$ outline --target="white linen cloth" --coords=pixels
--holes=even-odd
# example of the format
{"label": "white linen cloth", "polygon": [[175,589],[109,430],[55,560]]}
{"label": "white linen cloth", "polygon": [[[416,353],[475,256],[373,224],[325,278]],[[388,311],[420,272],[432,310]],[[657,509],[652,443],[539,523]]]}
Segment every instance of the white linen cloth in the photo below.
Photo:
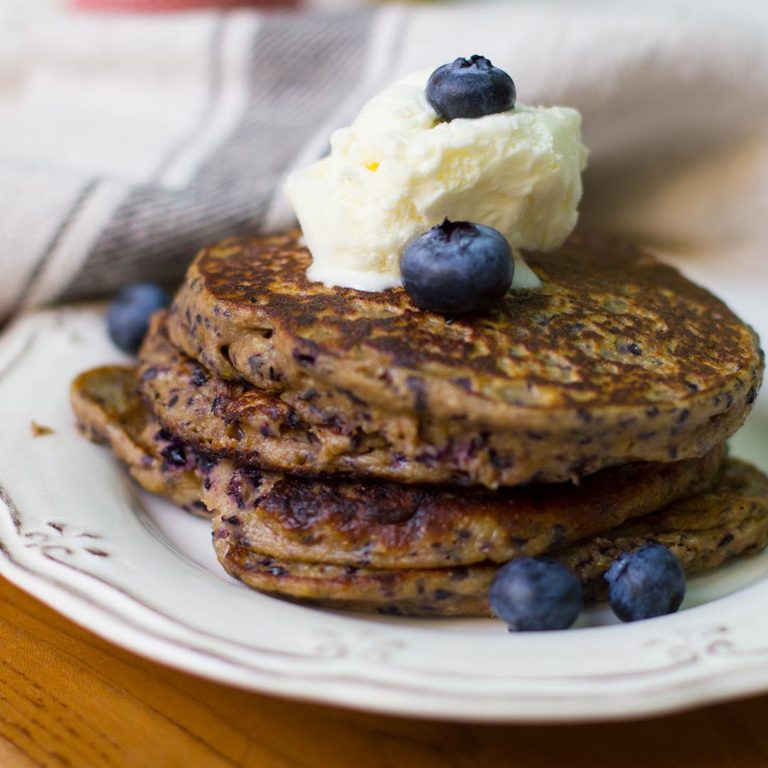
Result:
{"label": "white linen cloth", "polygon": [[593,231],[624,235],[652,248],[716,290],[768,334],[762,295],[768,285],[768,26],[744,18],[649,6],[644,9],[577,3],[553,5],[518,3],[448,7],[386,7],[336,14],[194,13],[156,16],[74,15],[28,29],[23,39],[0,26],[0,317],[41,304],[107,293],[128,280],[179,278],[196,249],[215,239],[288,226],[292,218],[278,191],[289,169],[323,154],[331,130],[350,121],[368,97],[402,74],[481,52],[513,75],[521,103],[572,105],[583,112],[585,141],[590,149],[580,227]]}

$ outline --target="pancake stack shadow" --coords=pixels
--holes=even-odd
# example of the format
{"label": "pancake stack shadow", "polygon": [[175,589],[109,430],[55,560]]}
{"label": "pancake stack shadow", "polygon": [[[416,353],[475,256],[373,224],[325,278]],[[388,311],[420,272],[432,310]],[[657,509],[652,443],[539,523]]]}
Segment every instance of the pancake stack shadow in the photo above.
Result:
{"label": "pancake stack shadow", "polygon": [[768,541],[768,479],[757,470],[727,456],[726,440],[745,420],[761,383],[764,363],[756,335],[719,300],[649,256],[621,243],[576,236],[557,252],[528,259],[545,284],[541,290],[514,292],[482,316],[449,318],[416,309],[400,288],[371,294],[306,281],[309,256],[293,233],[251,241],[225,241],[202,252],[193,262],[170,310],[155,315],[135,368],[107,367],[84,372],[73,382],[72,404],[84,433],[109,445],[142,485],[213,521],[213,544],[222,566],[233,576],[262,592],[326,606],[419,616],[488,616],[487,588],[500,565],[522,555],[549,555],[572,567],[591,601],[604,596],[603,575],[616,555],[654,541],[670,547],[690,573],[715,567],[731,556],[762,549]]}

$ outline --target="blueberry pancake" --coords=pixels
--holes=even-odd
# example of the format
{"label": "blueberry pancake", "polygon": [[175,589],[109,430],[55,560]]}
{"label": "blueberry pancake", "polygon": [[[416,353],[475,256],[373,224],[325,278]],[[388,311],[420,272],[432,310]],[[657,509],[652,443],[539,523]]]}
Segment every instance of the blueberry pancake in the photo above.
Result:
{"label": "blueberry pancake", "polygon": [[[223,565],[231,574],[262,591],[331,606],[417,615],[487,615],[486,591],[499,563],[523,554],[549,553],[570,564],[592,597],[602,596],[601,575],[616,554],[651,540],[670,545],[690,572],[706,569],[739,552],[762,547],[768,534],[768,482],[759,472],[737,461],[723,462],[724,450],[715,450],[704,459],[605,470],[578,487],[567,485],[494,493],[461,489],[401,487],[391,484],[356,484],[265,474],[252,467],[237,467],[228,460],[202,456],[160,427],[139,398],[133,369],[107,366],[83,373],[72,386],[72,401],[81,428],[92,440],[107,442],[143,487],[168,497],[199,514],[205,514],[204,500],[214,515],[214,546]],[[495,500],[506,493],[506,502]]]}
{"label": "blueberry pancake", "polygon": [[[461,485],[478,484],[494,487],[515,476],[509,473],[521,451],[514,433],[470,432],[463,426],[451,437],[442,430],[443,443],[420,439],[417,422],[404,415],[388,425],[400,432],[393,442],[385,433],[370,432],[339,416],[327,417],[316,405],[319,394],[311,401],[299,400],[290,405],[274,393],[260,390],[245,382],[220,378],[170,344],[163,312],[154,316],[140,353],[138,373],[139,390],[155,416],[168,431],[205,452],[230,455],[245,463],[254,463],[273,471],[304,474],[333,474],[390,480],[405,483],[447,483]],[[408,442],[408,454],[403,454],[396,446]]]}
{"label": "blueberry pancake", "polygon": [[567,483],[505,489],[494,492],[437,486],[407,486],[391,483],[306,478],[269,474],[222,459],[211,469],[202,498],[211,511],[218,513],[241,545],[276,558],[332,565],[389,569],[433,568],[489,562],[502,563],[519,556],[542,554],[658,510],[679,499],[707,491],[716,480],[726,454],[722,446],[703,458],[664,464],[641,463],[603,470],[584,480],[580,486]]}
{"label": "blueberry pancake", "polygon": [[165,496],[180,506],[198,515],[210,516],[201,499],[203,477],[202,468],[210,467],[209,463],[162,429],[143,404],[136,391],[135,371],[128,367],[106,366],[82,372],[73,382],[71,388],[71,402],[80,430],[94,442],[107,445],[128,468],[133,477],[147,490]]}
{"label": "blueberry pancake", "polygon": [[[141,350],[138,372],[139,390],[153,413],[167,431],[205,453],[231,456],[242,463],[256,464],[267,470],[297,474],[340,474],[362,479],[368,477],[407,483],[485,484],[492,487],[507,480],[520,454],[519,438],[515,432],[462,434],[445,445],[422,443],[413,459],[398,453],[384,435],[366,432],[335,417],[325,424],[313,411],[313,407],[301,402],[292,408],[274,393],[264,392],[244,382],[223,379],[211,374],[200,364],[179,351],[168,339],[165,313],[158,313],[154,317]],[[592,445],[603,439],[617,440],[616,434],[605,434]]]}
{"label": "blueberry pancake", "polygon": [[[426,616],[487,616],[487,590],[498,564],[484,561],[473,564],[427,568],[382,568],[331,564],[276,557],[260,551],[241,536],[255,514],[252,508],[232,513],[229,507],[214,518],[214,546],[223,565],[232,575],[261,591],[332,607]],[[604,597],[602,575],[617,554],[653,541],[668,545],[690,573],[709,569],[737,554],[762,548],[768,538],[768,481],[761,473],[741,462],[730,460],[709,490],[671,504],[659,512],[630,520],[619,526],[561,548],[549,543],[549,553],[569,565],[581,580],[588,600]],[[196,456],[194,452],[165,433],[147,413],[136,393],[134,376],[130,368],[99,368],[81,375],[73,386],[73,403],[84,433],[101,442],[108,441],[117,456],[128,465],[140,484],[198,511],[207,478],[209,503],[220,502],[212,479],[229,464]],[[250,470],[233,471],[230,465],[226,499],[237,507],[247,491],[233,492],[235,487],[243,488],[259,475]],[[255,526],[263,524],[263,518],[256,514]]]}
{"label": "blueberry pancake", "polygon": [[[150,415],[137,394],[134,373],[126,368],[102,368],[81,375],[74,384],[74,403],[80,421],[90,432],[107,438],[120,458],[136,463],[124,446],[141,445],[140,465],[156,467],[170,479],[204,470],[202,500],[236,529],[241,543],[275,557],[342,565],[390,568],[429,568],[487,561],[504,562],[516,556],[539,554],[611,528],[628,519],[652,513],[674,501],[709,489],[726,458],[723,445],[702,458],[663,464],[641,463],[606,469],[584,480],[578,487],[570,483],[503,489],[495,492],[442,486],[412,486],[363,480],[343,481],[266,472],[252,465],[239,465],[225,457],[200,460],[200,453],[171,435]],[[114,404],[108,395],[114,389]]]}
{"label": "blueberry pancake", "polygon": [[250,241],[230,240],[207,249],[195,259],[170,311],[169,332],[173,343],[222,379],[247,381],[262,390],[276,393],[305,420],[385,438],[389,452],[409,460],[460,470],[450,481],[479,482],[489,486],[562,481],[594,472],[604,467],[640,460],[666,462],[704,455],[735,431],[747,415],[762,379],[763,361],[755,334],[718,299],[646,254],[618,242],[575,236],[554,253],[529,255],[528,261],[543,281],[542,289],[514,291],[482,316],[448,317],[417,309],[401,288],[370,293],[309,282],[305,274],[310,258],[293,233]]}
{"label": "blueberry pancake", "polygon": [[[421,616],[489,616],[488,591],[498,566],[489,563],[428,569],[376,569],[301,562],[271,557],[240,543],[235,529],[218,516],[214,520],[214,545],[220,562],[230,574],[260,591],[327,607]],[[752,466],[738,460],[728,460],[715,486],[709,491],[672,504],[656,514],[642,517],[597,536],[584,539],[566,548],[548,553],[571,568],[581,583],[586,602],[605,599],[606,589],[603,575],[617,556],[650,543],[662,544],[675,554],[688,574],[711,570],[734,556],[758,552],[768,544],[768,478]]]}

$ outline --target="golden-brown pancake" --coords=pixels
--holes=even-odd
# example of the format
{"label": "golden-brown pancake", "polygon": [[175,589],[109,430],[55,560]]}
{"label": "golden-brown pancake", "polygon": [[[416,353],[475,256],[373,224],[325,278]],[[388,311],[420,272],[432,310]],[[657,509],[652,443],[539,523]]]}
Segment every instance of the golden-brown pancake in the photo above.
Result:
{"label": "golden-brown pancake", "polygon": [[[427,569],[376,569],[301,562],[270,557],[239,543],[231,528],[219,518],[214,518],[214,545],[220,562],[230,574],[252,587],[272,595],[294,599],[325,607],[416,616],[489,616],[488,590],[499,565],[486,563],[464,566]],[[732,557],[761,551],[768,542],[768,478],[754,467],[736,460],[729,460],[718,482],[712,490],[675,503],[653,515],[642,517],[597,536],[585,539],[565,549],[554,550],[548,554],[570,567],[581,583],[587,603],[605,598],[607,589],[603,576],[615,558],[649,543],[657,543],[668,547],[679,559],[688,575],[711,570]]]}
{"label": "golden-brown pancake", "polygon": [[402,454],[406,459],[458,468],[468,481],[489,485],[560,481],[631,461],[670,461],[703,455],[726,439],[745,419],[762,380],[763,362],[756,335],[717,298],[648,255],[619,242],[576,236],[553,254],[529,254],[528,261],[544,282],[541,290],[513,292],[482,316],[451,318],[417,309],[401,289],[370,293],[309,282],[304,274],[310,258],[294,233],[249,241],[230,240],[205,250],[194,261],[171,309],[168,332],[176,345],[221,378],[246,380],[262,390],[276,392],[307,421],[339,424],[385,438],[393,455]]}

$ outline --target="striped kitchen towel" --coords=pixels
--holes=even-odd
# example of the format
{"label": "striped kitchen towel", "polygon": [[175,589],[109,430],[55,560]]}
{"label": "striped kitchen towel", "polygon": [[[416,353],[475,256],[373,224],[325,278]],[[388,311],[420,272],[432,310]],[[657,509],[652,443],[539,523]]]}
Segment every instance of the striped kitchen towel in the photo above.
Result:
{"label": "striped kitchen towel", "polygon": [[29,29],[25,38],[0,27],[0,317],[46,303],[107,294],[128,280],[177,280],[198,248],[221,237],[252,234],[291,225],[292,217],[279,192],[287,171],[326,152],[330,131],[350,121],[367,98],[399,75],[474,53],[484,53],[513,75],[521,102],[570,104],[583,111],[586,142],[591,150],[582,220],[591,229],[626,234],[672,254],[693,254],[703,261],[727,258],[733,275],[748,274],[753,282],[768,276],[764,252],[768,231],[768,14],[749,23],[737,15],[693,14],[652,5],[641,11],[615,5],[514,3],[486,5],[383,7],[336,13],[200,12],[144,16],[75,14]]}

